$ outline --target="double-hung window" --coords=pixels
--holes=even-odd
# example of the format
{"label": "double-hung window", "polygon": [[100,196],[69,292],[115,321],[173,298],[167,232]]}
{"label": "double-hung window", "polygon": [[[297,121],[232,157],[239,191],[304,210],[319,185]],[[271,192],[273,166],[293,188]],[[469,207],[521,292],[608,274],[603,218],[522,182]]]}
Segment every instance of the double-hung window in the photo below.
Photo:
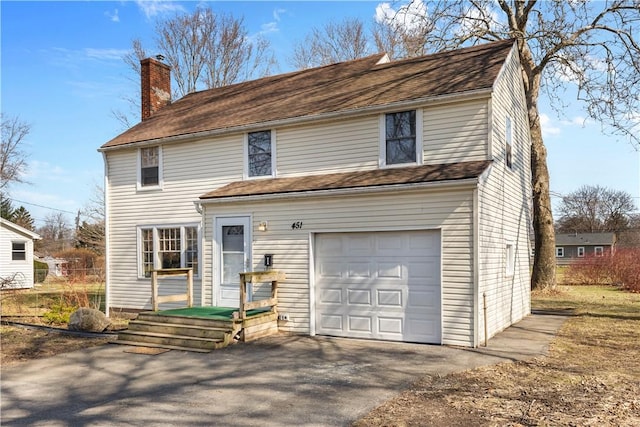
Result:
{"label": "double-hung window", "polygon": [[139,150],[139,166],[138,185],[139,189],[146,188],[156,188],[161,186],[162,178],[161,174],[162,156],[161,148],[157,145],[152,147],[144,147]]}
{"label": "double-hung window", "polygon": [[199,242],[198,227],[194,225],[183,225],[179,226],[139,227],[140,266],[139,271],[140,276],[149,277],[151,270],[173,268],[192,268],[195,277],[199,275]]}
{"label": "double-hung window", "polygon": [[380,164],[384,166],[422,163],[421,113],[421,110],[411,110],[384,114],[382,119],[381,130],[381,141]]}
{"label": "double-hung window", "polygon": [[275,162],[275,153],[273,141],[274,132],[270,130],[264,130],[266,131],[251,132],[247,134],[246,149],[246,176],[251,178],[254,177],[267,177],[274,176]]}
{"label": "double-hung window", "polygon": [[16,241],[12,242],[12,250],[11,254],[12,258],[10,258],[14,261],[25,261],[26,259],[26,242],[22,241],[22,242],[21,242]]}
{"label": "double-hung window", "polygon": [[594,247],[594,253],[596,257],[602,257],[604,254],[604,247],[602,246],[598,246]]}
{"label": "double-hung window", "polygon": [[564,257],[564,247],[556,247],[556,256],[557,258],[561,258]]}

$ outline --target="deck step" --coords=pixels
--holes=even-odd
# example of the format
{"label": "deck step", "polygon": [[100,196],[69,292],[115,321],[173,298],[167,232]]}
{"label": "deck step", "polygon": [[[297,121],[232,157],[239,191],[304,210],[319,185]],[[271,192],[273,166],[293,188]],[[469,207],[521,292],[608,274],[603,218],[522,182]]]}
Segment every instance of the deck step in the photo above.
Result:
{"label": "deck step", "polygon": [[109,342],[113,344],[141,347],[163,348],[173,350],[186,351],[204,353],[210,353],[214,349],[201,349],[190,347],[186,347],[167,345],[160,345],[151,343],[147,343],[134,341],[123,340],[119,338]]}
{"label": "deck step", "polygon": [[129,323],[128,331],[145,332],[151,332],[175,335],[215,339],[213,338],[223,339],[225,335],[231,333],[231,329],[228,327],[214,327],[194,325],[190,325],[178,323],[172,323],[154,322],[143,320],[136,320]]}
{"label": "deck step", "polygon": [[136,320],[151,322],[177,324],[183,324],[193,326],[200,326],[216,328],[230,328],[239,323],[239,321],[227,320],[220,320],[198,317],[168,315],[164,315],[160,313],[152,312],[140,312]]}
{"label": "deck step", "polygon": [[120,332],[118,336],[118,340],[132,341],[151,344],[177,346],[181,347],[203,349],[209,349],[211,350],[221,348],[229,344],[232,339],[229,332],[229,338],[204,338],[182,335],[167,334],[158,332],[125,330]]}

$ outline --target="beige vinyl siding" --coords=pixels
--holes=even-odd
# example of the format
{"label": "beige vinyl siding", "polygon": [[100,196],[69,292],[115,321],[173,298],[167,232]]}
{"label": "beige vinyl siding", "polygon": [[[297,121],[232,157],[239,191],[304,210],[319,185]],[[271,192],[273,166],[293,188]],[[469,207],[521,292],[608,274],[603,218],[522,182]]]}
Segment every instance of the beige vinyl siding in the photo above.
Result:
{"label": "beige vinyl siding", "polygon": [[[213,248],[213,232],[214,218],[218,215],[251,215],[253,222],[253,269],[263,270],[262,261],[264,253],[274,253],[274,269],[281,270],[287,274],[287,279],[279,287],[279,312],[289,314],[291,322],[281,323],[282,330],[305,334],[310,332],[310,257],[309,241],[312,233],[327,232],[410,230],[415,229],[441,229],[442,247],[442,266],[443,344],[472,346],[473,337],[470,326],[473,316],[473,284],[471,233],[473,198],[471,189],[462,190],[411,190],[363,195],[310,197],[246,202],[212,203],[205,205],[205,239],[207,248]],[[207,267],[204,280],[206,303],[210,305],[213,283],[213,270]],[[268,221],[268,232],[260,232],[257,228],[259,221]],[[207,252],[206,266],[212,265],[215,249]],[[294,231],[291,226],[296,221],[302,221],[302,228]]]}
{"label": "beige vinyl siding", "polygon": [[340,172],[377,168],[378,164],[379,144],[378,115],[371,115],[352,119],[287,128],[277,130],[277,164],[278,176],[282,177],[309,174]]}
{"label": "beige vinyl siding", "polygon": [[[480,188],[480,245],[479,330],[479,340],[484,341],[482,295],[486,294],[488,337],[494,335],[530,313],[529,233],[530,215],[529,209],[531,190],[530,179],[529,134],[524,95],[516,54],[512,54],[495,86],[491,107],[492,117],[491,151],[494,157],[494,162],[484,183]],[[507,167],[505,161],[505,118],[508,114],[511,118],[513,129],[513,170]],[[515,267],[513,276],[506,276],[506,243],[515,244]]]}
{"label": "beige vinyl siding", "polygon": [[488,158],[488,100],[476,100],[425,108],[423,114],[423,138],[424,164],[439,164],[465,161],[484,160]]}
{"label": "beige vinyl siding", "polygon": [[[136,309],[150,308],[150,279],[138,277],[138,259],[139,255],[138,226],[167,226],[196,225],[201,223],[201,216],[196,210],[193,202],[202,194],[229,182],[242,179],[242,136],[231,137],[191,142],[187,151],[182,145],[164,145],[162,155],[164,184],[162,190],[136,191],[137,171],[137,149],[115,151],[107,153],[108,180],[110,275],[110,307]],[[184,292],[184,278],[167,278],[162,281],[160,289],[162,294],[179,293]],[[194,302],[199,305],[202,300],[200,278],[194,281]],[[200,245],[201,260],[206,249]]]}

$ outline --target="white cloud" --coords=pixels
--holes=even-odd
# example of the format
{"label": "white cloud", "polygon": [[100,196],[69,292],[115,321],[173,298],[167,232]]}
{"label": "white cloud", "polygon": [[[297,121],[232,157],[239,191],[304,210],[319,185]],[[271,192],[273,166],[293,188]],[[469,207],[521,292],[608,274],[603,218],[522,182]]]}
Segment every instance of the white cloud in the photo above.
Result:
{"label": "white cloud", "polygon": [[277,22],[270,22],[261,25],[261,29],[260,34],[262,34],[262,35],[279,31],[278,24]]}
{"label": "white cloud", "polygon": [[107,17],[113,22],[120,22],[119,13],[118,9],[115,9],[114,12],[107,11],[104,13],[106,17]]}
{"label": "white cloud", "polygon": [[184,12],[185,8],[181,5],[172,1],[168,0],[136,0],[136,3],[139,8],[145,15],[149,19],[155,17],[156,15],[175,12]]}
{"label": "white cloud", "polygon": [[376,8],[376,12],[374,16],[376,22],[383,23],[388,23],[392,22],[396,25],[403,29],[406,34],[420,29],[427,14],[427,8],[425,4],[422,0],[417,0],[400,6],[396,11],[389,3],[380,3]]}
{"label": "white cloud", "polygon": [[541,113],[540,116],[540,122],[542,130],[543,137],[558,135],[561,133],[561,128],[554,124],[552,122],[551,118],[547,114]]}
{"label": "white cloud", "polygon": [[121,61],[123,56],[127,54],[130,51],[126,49],[104,48],[106,49],[89,48],[85,48],[83,51],[86,57],[90,59],[103,60],[114,60]]}
{"label": "white cloud", "polygon": [[286,9],[285,9],[279,8],[281,9],[275,9],[273,12],[273,17],[276,22],[279,22],[281,19],[281,15],[285,13],[286,11]]}

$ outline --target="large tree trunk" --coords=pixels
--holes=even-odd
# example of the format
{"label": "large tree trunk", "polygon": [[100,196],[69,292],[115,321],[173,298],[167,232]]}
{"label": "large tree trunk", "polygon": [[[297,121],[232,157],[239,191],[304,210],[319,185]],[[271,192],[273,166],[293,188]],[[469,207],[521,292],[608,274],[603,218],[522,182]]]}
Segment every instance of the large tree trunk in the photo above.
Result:
{"label": "large tree trunk", "polygon": [[529,114],[531,138],[531,157],[533,200],[533,224],[535,240],[535,251],[531,285],[533,289],[554,289],[556,284],[555,235],[550,196],[550,185],[549,172],[547,166],[547,153],[543,141],[539,115],[536,103],[529,104]]}

